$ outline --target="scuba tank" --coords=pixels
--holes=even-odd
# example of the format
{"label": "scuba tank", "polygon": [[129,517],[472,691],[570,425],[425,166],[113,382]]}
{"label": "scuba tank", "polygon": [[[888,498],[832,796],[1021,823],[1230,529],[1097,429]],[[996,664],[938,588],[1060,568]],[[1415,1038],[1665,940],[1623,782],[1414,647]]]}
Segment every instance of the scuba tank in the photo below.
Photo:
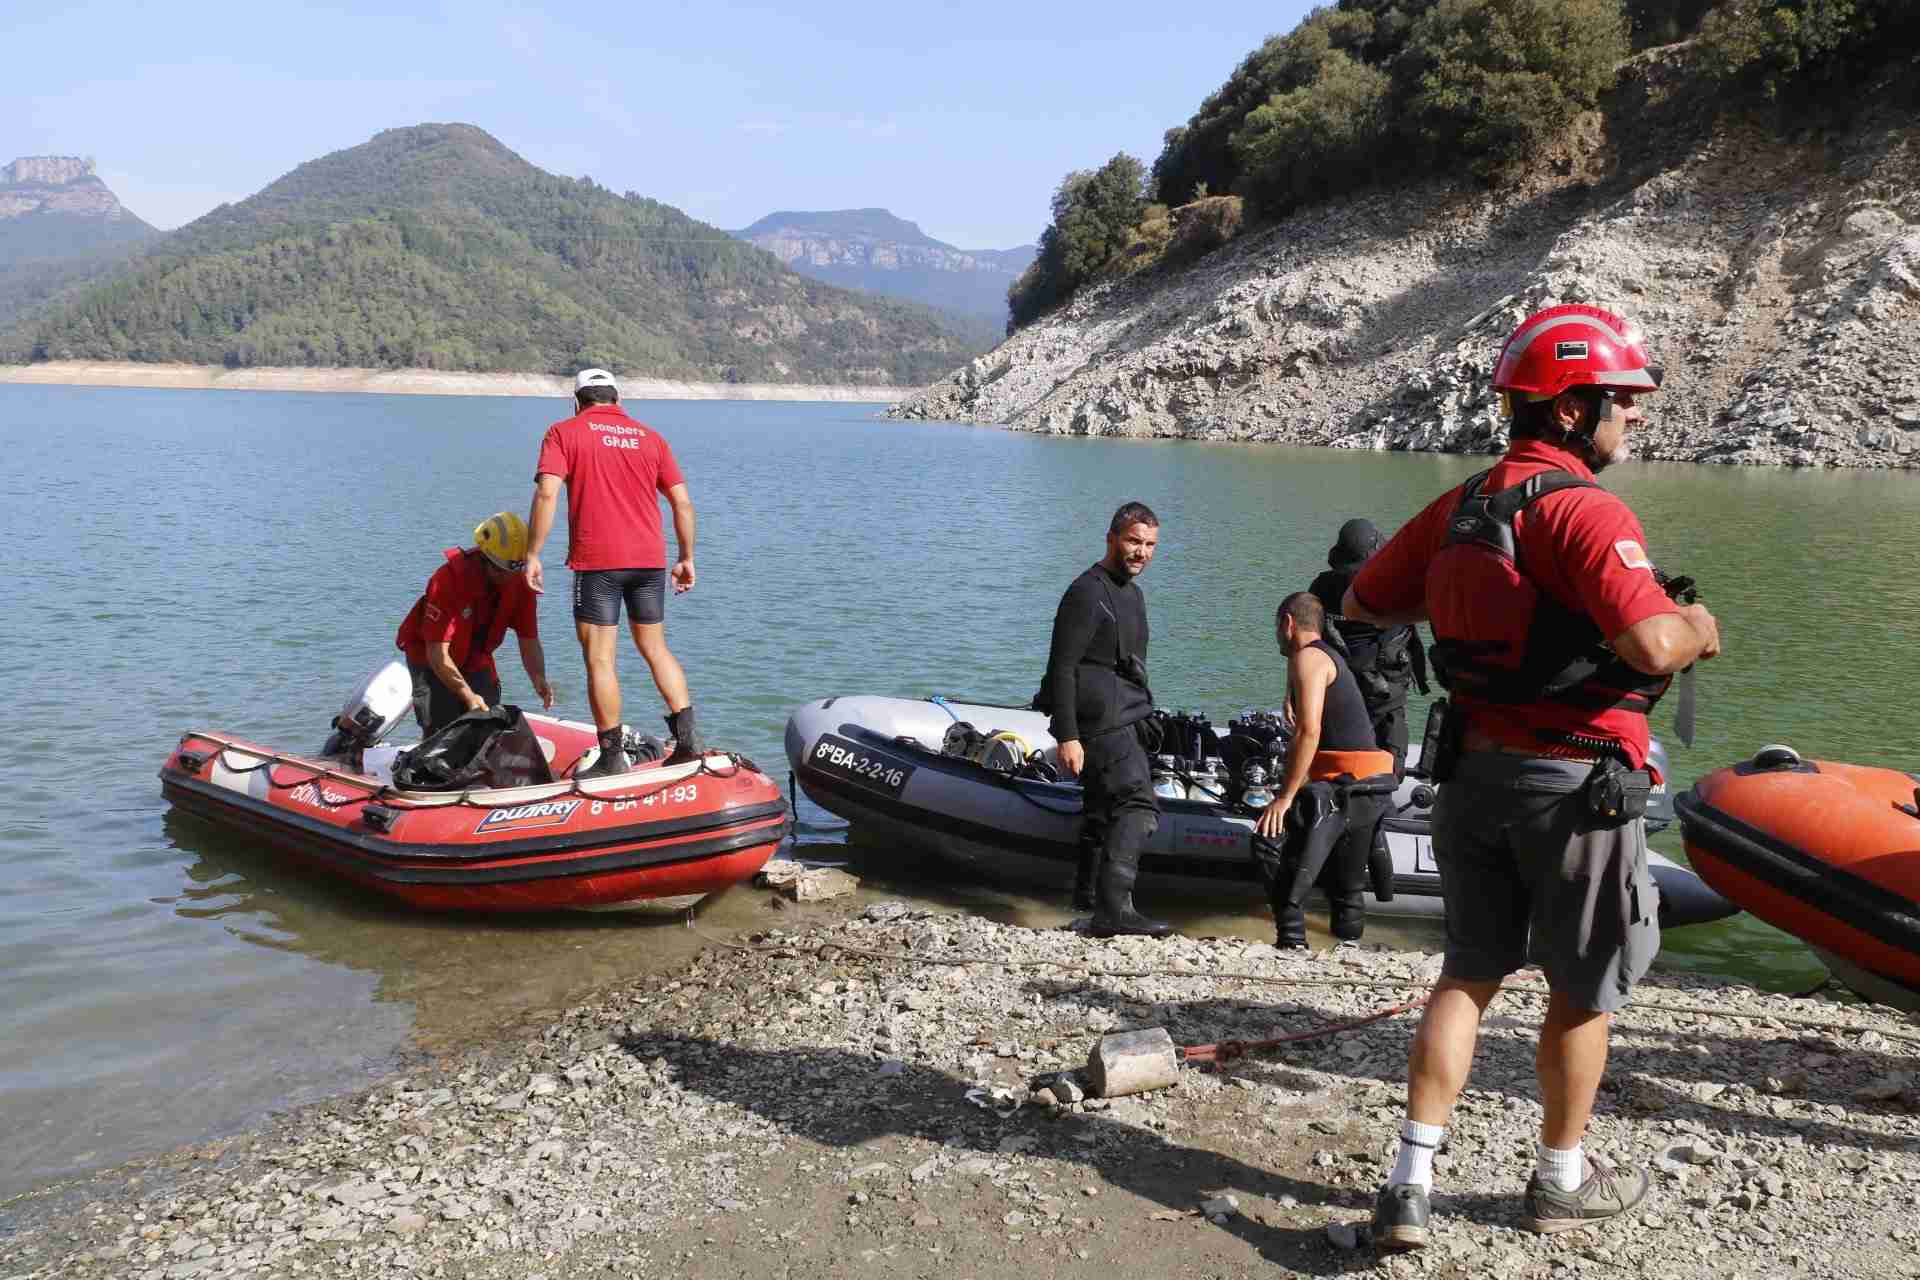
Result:
{"label": "scuba tank", "polygon": [[1250,810],[1263,811],[1273,803],[1275,796],[1268,782],[1268,772],[1258,763],[1249,763],[1243,773],[1243,789],[1240,803]]}
{"label": "scuba tank", "polygon": [[1177,771],[1176,758],[1171,754],[1161,754],[1154,758],[1152,772],[1152,791],[1158,799],[1174,799],[1183,800],[1188,798],[1188,787]]}

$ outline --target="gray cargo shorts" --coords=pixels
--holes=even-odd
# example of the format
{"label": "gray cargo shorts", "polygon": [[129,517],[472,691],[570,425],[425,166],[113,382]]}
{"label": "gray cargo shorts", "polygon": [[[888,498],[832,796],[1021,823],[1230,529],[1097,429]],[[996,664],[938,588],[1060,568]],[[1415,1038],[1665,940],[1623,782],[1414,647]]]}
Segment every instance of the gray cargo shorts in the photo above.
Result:
{"label": "gray cargo shorts", "polygon": [[1445,976],[1472,982],[1501,980],[1531,960],[1543,969],[1552,987],[1585,1008],[1608,1013],[1621,1008],[1659,950],[1657,887],[1649,874],[1643,820],[1610,827],[1597,825],[1588,815],[1580,791],[1592,770],[1591,764],[1490,752],[1463,754],[1453,776],[1440,787],[1432,813],[1431,836],[1446,906]]}

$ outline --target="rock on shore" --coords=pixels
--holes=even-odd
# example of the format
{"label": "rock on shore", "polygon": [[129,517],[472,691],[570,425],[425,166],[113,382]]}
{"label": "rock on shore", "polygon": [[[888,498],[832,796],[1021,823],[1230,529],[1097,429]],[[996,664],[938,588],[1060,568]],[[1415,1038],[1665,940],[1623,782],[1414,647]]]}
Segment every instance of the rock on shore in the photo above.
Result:
{"label": "rock on shore", "polygon": [[1506,431],[1487,382],[1501,342],[1524,315],[1559,302],[1594,302],[1639,319],[1670,376],[1635,451],[1644,458],[1757,465],[1920,467],[1920,189],[1920,135],[1910,110],[1877,117],[1845,134],[1799,145],[1737,122],[1723,125],[1659,171],[1628,176],[1647,159],[1640,135],[1581,139],[1584,165],[1493,194],[1429,182],[1308,209],[1234,243],[1181,273],[1154,272],[1089,289],[919,395],[893,406],[894,417],[990,423],[1044,433],[1261,441],[1353,448],[1489,453],[1505,449]]}
{"label": "rock on shore", "polygon": [[[672,980],[606,993],[530,1038],[286,1117],[261,1132],[0,1205],[0,1246],[16,1279],[258,1275],[558,1276],[948,1274],[1012,1278],[1123,1267],[1146,1274],[1266,1274],[1276,1265],[1320,1275],[1367,1265],[1364,1220],[1393,1148],[1411,1017],[1202,1071],[1159,1093],[1107,1102],[1066,1087],[1028,1093],[1035,1076],[1079,1066],[1101,1033],[1160,1024],[1182,1044],[1255,1037],[1351,1019],[1423,991],[1436,958],[1353,947],[1304,956],[1242,941],[1096,941],[879,903],[860,918],[805,934],[757,937],[753,952],[714,946]],[[1908,1021],[1873,1007],[1773,995],[1662,973],[1620,1021],[1589,1149],[1655,1167],[1655,1195],[1634,1221],[1543,1239],[1521,1230],[1519,1207],[1538,1119],[1531,1046],[1544,1001],[1535,991],[1505,994],[1488,1019],[1472,1082],[1440,1157],[1434,1247],[1379,1264],[1391,1276],[1888,1276],[1917,1274],[1910,1207],[1920,1176],[1920,1046]],[[855,948],[916,957],[918,964],[860,955]]]}

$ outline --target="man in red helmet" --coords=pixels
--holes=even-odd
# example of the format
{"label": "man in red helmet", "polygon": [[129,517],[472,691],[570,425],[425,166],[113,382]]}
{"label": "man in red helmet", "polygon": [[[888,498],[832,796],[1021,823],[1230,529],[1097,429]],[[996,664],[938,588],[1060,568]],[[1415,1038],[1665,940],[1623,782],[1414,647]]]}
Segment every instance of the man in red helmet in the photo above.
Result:
{"label": "man in red helmet", "polygon": [[1380,625],[1429,621],[1436,639],[1429,656],[1450,697],[1448,747],[1430,765],[1441,782],[1431,830],[1448,916],[1445,960],[1410,1052],[1408,1103],[1397,1161],[1374,1207],[1373,1236],[1377,1249],[1415,1249],[1427,1243],[1432,1156],[1470,1071],[1479,1021],[1505,978],[1529,960],[1541,966],[1552,989],[1536,1055],[1544,1118],[1525,1206],[1533,1230],[1557,1233],[1629,1212],[1648,1192],[1645,1171],[1616,1169],[1584,1157],[1582,1142],[1606,1059],[1609,1022],[1658,950],[1657,895],[1647,871],[1644,827],[1649,712],[1674,674],[1720,650],[1717,622],[1702,605],[1677,606],[1662,589],[1637,518],[1621,499],[1595,484],[1595,474],[1628,456],[1628,438],[1643,418],[1637,399],[1661,386],[1635,325],[1601,308],[1567,304],[1532,315],[1507,340],[1493,377],[1512,418],[1511,445],[1501,462],[1431,503],[1366,563],[1344,596],[1344,614]]}

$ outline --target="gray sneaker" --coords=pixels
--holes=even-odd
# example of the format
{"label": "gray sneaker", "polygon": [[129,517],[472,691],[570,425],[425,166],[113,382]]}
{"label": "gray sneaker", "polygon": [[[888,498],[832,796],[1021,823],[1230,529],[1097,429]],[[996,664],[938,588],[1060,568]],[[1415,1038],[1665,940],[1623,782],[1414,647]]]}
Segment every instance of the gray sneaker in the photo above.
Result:
{"label": "gray sneaker", "polygon": [[1549,1234],[1576,1229],[1614,1218],[1634,1210],[1647,1197],[1650,1187],[1650,1177],[1643,1169],[1621,1170],[1589,1157],[1587,1162],[1588,1176],[1577,1191],[1569,1193],[1544,1184],[1536,1173],[1529,1182],[1525,1201],[1529,1227],[1535,1233]]}
{"label": "gray sneaker", "polygon": [[1376,1250],[1383,1253],[1420,1249],[1428,1244],[1430,1208],[1428,1193],[1414,1184],[1391,1184],[1382,1188],[1377,1197],[1371,1223],[1371,1239]]}

